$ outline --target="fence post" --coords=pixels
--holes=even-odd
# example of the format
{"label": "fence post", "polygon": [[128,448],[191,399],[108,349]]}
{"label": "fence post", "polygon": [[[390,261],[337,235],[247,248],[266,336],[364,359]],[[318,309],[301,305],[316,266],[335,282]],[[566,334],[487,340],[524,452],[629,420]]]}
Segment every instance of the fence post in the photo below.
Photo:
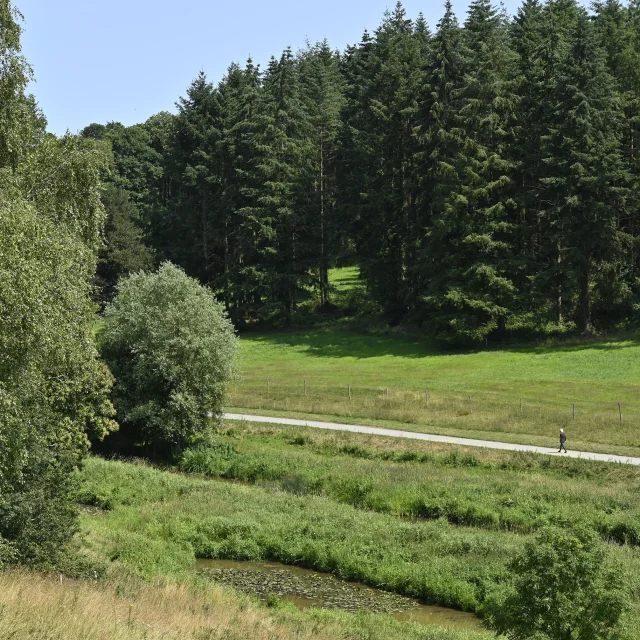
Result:
{"label": "fence post", "polygon": [[523,406],[522,399],[520,399],[520,412],[522,415],[523,411]]}
{"label": "fence post", "polygon": [[386,388],[386,398],[388,401],[389,397],[389,390],[390,389]]}
{"label": "fence post", "polygon": [[621,403],[618,403],[619,415],[619,424],[622,425],[622,418]]}
{"label": "fence post", "polygon": [[351,399],[351,386],[349,383],[348,388],[348,395],[350,401]]}
{"label": "fence post", "polygon": [[425,392],[426,396],[426,405],[428,409],[429,403],[429,392]]}
{"label": "fence post", "polygon": [[307,394],[307,389],[306,378],[304,381],[304,396],[308,395]]}
{"label": "fence post", "polygon": [[572,406],[573,416],[573,420],[575,420],[575,404],[574,402]]}
{"label": "fence post", "polygon": [[472,412],[472,399],[470,395],[469,397],[469,408],[471,414]]}

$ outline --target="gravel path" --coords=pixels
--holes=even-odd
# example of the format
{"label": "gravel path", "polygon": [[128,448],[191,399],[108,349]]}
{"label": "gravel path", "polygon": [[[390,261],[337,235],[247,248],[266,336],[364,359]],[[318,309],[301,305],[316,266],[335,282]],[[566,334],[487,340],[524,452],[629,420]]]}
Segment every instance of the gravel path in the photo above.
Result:
{"label": "gravel path", "polygon": [[414,432],[354,425],[272,417],[235,414],[223,414],[223,419],[230,420],[308,427],[320,429],[350,432],[427,441],[473,447],[480,447],[500,450],[529,452],[546,455],[559,455],[586,460],[625,464],[640,466],[640,458],[569,450],[567,454],[559,454],[555,448],[549,448],[526,445],[435,435]]}

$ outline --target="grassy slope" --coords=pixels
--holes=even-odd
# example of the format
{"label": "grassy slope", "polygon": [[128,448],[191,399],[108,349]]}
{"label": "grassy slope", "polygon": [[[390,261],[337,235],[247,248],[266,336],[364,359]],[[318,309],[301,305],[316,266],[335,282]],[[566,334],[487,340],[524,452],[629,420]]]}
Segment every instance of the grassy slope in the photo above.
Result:
{"label": "grassy slope", "polygon": [[[486,557],[488,553],[495,562],[501,561],[491,541],[498,534],[477,532],[450,535],[448,528],[431,522],[428,529],[376,514],[369,514],[320,498],[302,498],[264,489],[203,480],[127,463],[90,459],[83,473],[85,496],[89,493],[111,501],[111,510],[86,512],[82,520],[84,552],[111,565],[125,567],[156,583],[167,579],[188,580],[193,570],[195,557],[251,559],[272,559],[319,568],[350,580],[359,580],[429,599],[474,607],[476,586],[468,580],[490,572]],[[326,637],[354,640],[486,640],[492,635],[474,631],[452,631],[399,622],[388,616],[307,610],[296,614],[297,628],[316,630],[320,638],[328,625]]]}
{"label": "grassy slope", "polygon": [[[636,470],[556,460],[548,469],[536,459],[493,452],[477,460],[478,468],[466,466],[465,457],[443,456],[405,463],[379,458],[371,461],[361,456],[370,448],[374,454],[378,440],[352,435],[343,440],[341,435],[306,433],[269,432],[247,425],[252,431],[231,436],[248,455],[237,463],[262,486],[243,486],[162,472],[143,466],[92,459],[84,472],[85,496],[97,503],[110,504],[111,510],[84,516],[85,545],[92,554],[123,563],[150,578],[169,575],[188,576],[195,556],[244,559],[269,559],[311,567],[432,602],[474,610],[505,570],[505,564],[530,536],[480,526],[452,526],[445,517],[435,521],[405,521],[394,515],[405,498],[430,498],[441,490],[441,498],[461,487],[461,501],[475,499],[476,513],[504,510],[506,498],[528,514],[562,516],[563,503],[572,502],[566,520],[580,519],[596,525],[598,517],[636,512]],[[322,495],[295,495],[281,490],[278,468],[293,463],[302,474],[314,475],[355,498],[352,505],[333,490]],[[640,595],[640,548],[611,545],[611,555],[627,567],[635,599]],[[388,500],[388,513],[371,512],[367,499]],[[396,637],[389,635],[359,635],[355,638]],[[637,607],[628,624],[638,623]],[[348,447],[340,453],[335,448],[340,441]]]}
{"label": "grassy slope", "polygon": [[402,441],[382,450],[372,447],[375,439],[355,435],[243,423],[230,425],[226,435],[219,435],[214,448],[186,452],[181,467],[188,471],[252,483],[265,484],[293,493],[329,496],[332,500],[365,509],[402,516],[430,519],[446,518],[451,524],[475,526],[479,528],[529,533],[549,524],[584,523],[606,538],[640,546],[640,468],[596,463],[589,465],[577,460],[545,458],[528,454],[502,454],[492,457],[476,450],[445,449],[441,452],[428,445],[422,447]]}
{"label": "grassy slope", "polygon": [[[436,352],[426,344],[393,335],[367,335],[339,325],[333,328],[258,335],[248,334],[241,339],[241,362],[244,379],[230,391],[229,408],[279,413],[288,412],[344,421],[504,441],[549,446],[555,444],[559,427],[568,429],[570,448],[640,456],[640,344],[630,341],[547,346],[457,354]],[[622,402],[623,424],[618,423],[618,402]],[[430,404],[426,410],[424,392],[429,390]],[[347,398],[347,384],[352,384],[352,401]],[[384,387],[390,387],[389,401],[384,398]],[[307,396],[303,396],[303,382],[307,380]],[[572,416],[572,403],[576,403],[576,420]]]}
{"label": "grassy slope", "polygon": [[391,387],[419,391],[474,393],[496,392],[533,401],[616,403],[620,401],[637,403],[640,399],[640,344],[633,341],[590,343],[561,346],[546,346],[457,354],[446,354],[435,351],[426,344],[400,337],[367,335],[346,329],[337,328],[256,335],[248,334],[242,336],[241,363],[246,378],[265,380],[269,375],[273,380],[299,384],[304,377],[320,385],[354,385]]}

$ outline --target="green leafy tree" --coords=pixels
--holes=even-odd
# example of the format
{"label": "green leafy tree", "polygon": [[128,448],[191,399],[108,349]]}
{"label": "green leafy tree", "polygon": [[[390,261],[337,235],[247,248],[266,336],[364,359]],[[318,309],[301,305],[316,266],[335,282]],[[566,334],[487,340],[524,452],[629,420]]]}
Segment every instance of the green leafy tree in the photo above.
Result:
{"label": "green leafy tree", "polygon": [[32,99],[23,94],[30,73],[19,53],[20,28],[10,2],[0,2],[0,133],[0,550],[5,559],[32,564],[54,562],[77,526],[73,474],[88,451],[89,437],[100,439],[117,427],[108,395],[113,380],[104,365],[98,361],[91,328],[95,310],[90,299],[105,213],[100,201],[101,179],[107,169],[108,153],[97,144],[68,136],[61,139],[44,135],[44,122]]}
{"label": "green leafy tree", "polygon": [[105,326],[101,342],[101,351],[116,379],[113,396],[121,426],[136,441],[152,447],[156,455],[162,453],[167,454],[183,447],[193,435],[206,430],[208,413],[221,414],[226,385],[234,376],[237,339],[222,305],[216,301],[211,291],[170,263],[164,263],[156,274],[135,273],[120,281],[116,297],[105,311]]}
{"label": "green leafy tree", "polygon": [[527,543],[523,552],[512,561],[509,568],[511,579],[506,591],[489,599],[486,608],[491,625],[501,634],[512,640],[617,640],[623,637],[620,624],[622,616],[630,606],[630,598],[625,586],[624,570],[610,562],[604,545],[593,532],[549,529],[541,534],[537,540]]}
{"label": "green leafy tree", "polygon": [[0,190],[0,423],[0,536],[11,543],[18,561],[31,564],[53,562],[77,526],[72,473],[81,463],[88,450],[88,436],[98,440],[117,427],[111,420],[113,409],[108,400],[112,377],[97,359],[91,327],[95,314],[90,300],[92,271],[95,267],[95,254],[63,226],[51,221],[18,194]]}
{"label": "green leafy tree", "polygon": [[129,199],[127,192],[112,185],[108,185],[102,197],[102,201],[107,215],[104,233],[104,245],[101,250],[99,256],[96,280],[101,300],[108,301],[112,299],[119,279],[124,276],[137,271],[153,269],[154,263],[153,255],[144,242],[138,210]]}

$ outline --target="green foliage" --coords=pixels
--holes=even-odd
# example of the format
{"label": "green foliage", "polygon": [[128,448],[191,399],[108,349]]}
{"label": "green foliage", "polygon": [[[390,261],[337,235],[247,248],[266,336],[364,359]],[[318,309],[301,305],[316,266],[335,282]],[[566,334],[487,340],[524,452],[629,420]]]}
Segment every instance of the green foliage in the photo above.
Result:
{"label": "green foliage", "polygon": [[[284,491],[278,484],[247,487],[234,483],[209,481],[156,470],[149,467],[92,459],[83,474],[84,490],[103,496],[113,496],[113,510],[85,518],[86,543],[103,557],[116,557],[151,578],[164,572],[185,573],[191,569],[194,556],[227,559],[274,560],[329,572],[343,579],[354,580],[435,603],[476,611],[488,597],[509,579],[509,559],[523,555],[530,536],[449,524],[443,519],[432,521],[401,519],[395,515],[365,511],[310,492]],[[633,495],[633,489],[625,493],[624,484],[637,471],[596,464],[574,461],[581,468],[573,478],[566,476],[559,463],[545,477],[545,488],[540,489],[540,498],[560,482],[576,496],[585,489],[596,501],[604,489],[609,494],[621,490],[620,498]],[[479,488],[495,495],[506,479],[509,489],[522,482],[524,497],[532,485],[538,487],[545,470],[532,459],[529,470],[513,454],[495,453],[495,466],[468,483],[470,493]],[[629,568],[623,575],[625,587],[638,594],[638,550],[611,545],[605,569],[623,561]],[[433,480],[452,472],[451,489],[470,472],[447,464],[444,457],[434,462]],[[390,487],[402,488],[410,469],[401,470],[389,467]],[[305,456],[325,483],[337,472],[333,462],[324,469]],[[495,474],[502,464],[514,468],[496,480]],[[371,467],[383,473],[387,463],[378,458]],[[627,622],[632,631],[638,611],[636,605]],[[414,472],[419,479],[429,467],[428,463]],[[353,460],[343,460],[343,468],[348,471]],[[297,474],[304,465],[304,458],[299,458]],[[328,447],[326,461],[336,452]],[[243,448],[248,441],[240,440],[237,445]],[[609,480],[617,478],[614,491]],[[326,443],[331,445],[332,437],[327,433]],[[360,467],[354,475],[362,476]]]}
{"label": "green foliage", "polygon": [[548,529],[539,536],[538,540],[527,543],[523,551],[508,565],[511,572],[510,585],[502,598],[487,604],[492,626],[511,640],[562,640],[573,638],[588,640],[614,640],[623,637],[619,619],[630,607],[630,597],[625,585],[624,572],[620,566],[610,564],[604,547],[593,535],[583,531]]}
{"label": "green foliage", "polygon": [[100,299],[105,301],[112,300],[119,279],[124,276],[139,271],[150,270],[153,266],[153,257],[149,249],[145,246],[139,220],[139,214],[135,206],[129,199],[126,192],[112,185],[108,185],[102,197],[107,217],[104,232],[104,247],[100,250],[97,272],[97,285],[100,291]]}
{"label": "green foliage", "polygon": [[227,383],[234,377],[237,342],[233,329],[221,305],[215,301],[210,291],[169,263],[164,263],[155,274],[138,273],[121,280],[114,301],[106,308],[104,329],[101,339],[102,354],[115,376],[114,401],[120,421],[125,424],[135,440],[155,447],[180,448],[193,436],[207,429],[207,413],[220,414]]}
{"label": "green foliage", "polygon": [[14,21],[15,13],[8,2],[0,2],[0,67],[4,70],[0,82],[0,139],[0,564],[8,560],[34,564],[55,561],[77,526],[72,475],[88,451],[88,435],[98,440],[116,428],[108,395],[113,381],[109,372],[98,360],[91,329],[94,315],[90,297],[105,213],[100,202],[101,179],[109,157],[96,144],[65,137],[43,136],[43,120],[23,90],[30,73],[19,53],[20,28]]}
{"label": "green foliage", "polygon": [[[410,21],[400,1],[379,26],[341,54],[322,41],[294,56],[288,49],[262,73],[250,59],[244,69],[233,63],[217,86],[200,73],[180,100],[178,115],[158,114],[142,125],[89,125],[82,135],[110,144],[114,157],[114,184],[126,190],[140,211],[146,237],[160,259],[169,259],[213,289],[239,329],[266,322],[279,326],[312,321],[311,314],[381,316],[390,324],[409,323],[449,343],[471,345],[505,337],[509,331],[543,334],[549,330],[588,333],[635,325],[640,293],[637,210],[640,199],[640,11],[635,0],[626,7],[617,0],[594,1],[591,15],[575,0],[524,0],[513,21],[490,0],[472,0],[464,25],[460,26],[449,1],[433,35],[422,16]],[[329,269],[346,264],[357,265],[367,289],[360,296],[331,300]],[[24,80],[30,72],[15,58]]]}
{"label": "green foliage", "polygon": [[[442,518],[454,525],[529,534],[552,524],[582,523],[605,540],[640,547],[640,528],[637,524],[640,508],[634,494],[638,476],[636,470],[570,460],[549,460],[532,455],[502,456],[494,461],[454,450],[441,453],[408,449],[400,442],[397,450],[375,449],[359,444],[340,444],[329,438],[314,442],[309,430],[298,430],[291,434],[251,424],[230,437],[221,436],[206,448],[201,446],[184,451],[178,466],[181,471],[257,484],[299,495],[324,495],[334,501],[363,509],[412,518],[434,520]],[[599,495],[602,482],[615,489],[615,498]]]}

